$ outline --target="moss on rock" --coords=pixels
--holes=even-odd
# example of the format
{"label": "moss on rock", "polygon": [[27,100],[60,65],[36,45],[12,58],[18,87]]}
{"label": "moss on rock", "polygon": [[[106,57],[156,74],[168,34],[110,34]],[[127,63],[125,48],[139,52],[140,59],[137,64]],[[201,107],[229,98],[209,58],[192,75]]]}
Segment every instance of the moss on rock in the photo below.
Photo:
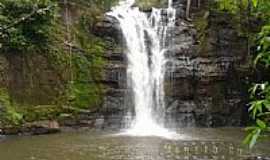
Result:
{"label": "moss on rock", "polygon": [[[48,31],[47,38],[48,44],[41,50],[36,50],[33,52],[27,52],[27,54],[20,50],[14,54],[8,54],[9,66],[11,67],[8,71],[7,75],[11,83],[15,83],[18,85],[2,85],[5,89],[0,88],[0,128],[4,125],[19,126],[28,122],[43,120],[53,120],[61,118],[63,115],[67,115],[76,117],[76,114],[84,110],[92,110],[100,107],[103,99],[103,86],[101,80],[103,73],[103,69],[106,62],[103,58],[107,44],[106,40],[100,38],[95,36],[92,30],[94,25],[104,18],[104,13],[110,9],[119,0],[94,0],[90,1],[82,0],[77,1],[71,0],[67,4],[59,3],[59,12],[52,16],[53,24]],[[68,14],[64,13],[68,10]],[[67,15],[70,17],[65,17]]]}
{"label": "moss on rock", "polygon": [[167,0],[136,0],[136,4],[134,5],[137,5],[140,9],[145,10],[150,10],[152,7],[159,8],[165,7],[167,4]]}

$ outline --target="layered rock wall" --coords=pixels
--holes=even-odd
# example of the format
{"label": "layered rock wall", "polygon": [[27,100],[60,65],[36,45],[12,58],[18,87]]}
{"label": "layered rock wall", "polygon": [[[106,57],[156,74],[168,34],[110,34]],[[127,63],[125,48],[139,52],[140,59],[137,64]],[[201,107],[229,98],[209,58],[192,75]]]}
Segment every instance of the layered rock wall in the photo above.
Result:
{"label": "layered rock wall", "polygon": [[56,99],[64,88],[64,86],[67,82],[67,80],[63,79],[64,72],[60,72],[60,70],[55,69],[52,64],[48,62],[48,58],[47,58],[42,55],[32,54],[34,55],[27,55],[13,54],[7,57],[7,61],[9,67],[7,71],[8,83],[6,84],[10,95],[13,100],[18,103],[24,104],[41,105],[45,105],[49,104],[54,103]]}
{"label": "layered rock wall", "polygon": [[[178,126],[231,126],[239,126],[244,124],[246,116],[246,111],[245,107],[247,95],[244,83],[248,75],[248,60],[247,39],[239,34],[232,19],[231,15],[215,12],[210,10],[205,12],[208,16],[203,19],[208,23],[202,33],[198,33],[198,31],[193,23],[186,22],[181,18],[178,19],[173,38],[175,44],[171,51],[171,61],[168,67],[166,87],[167,91],[167,115],[170,120],[168,124],[173,127]],[[198,34],[204,34],[204,38],[199,39]]]}
{"label": "layered rock wall", "polygon": [[[168,60],[165,85],[166,97],[166,118],[168,127],[199,126],[209,127],[226,126],[239,126],[245,124],[246,111],[245,107],[246,101],[246,92],[244,82],[248,75],[247,64],[248,60],[247,42],[246,38],[240,36],[235,28],[230,16],[223,13],[219,13],[208,10],[204,11],[203,17],[196,17],[204,20],[207,25],[204,30],[199,32],[195,22],[196,15],[192,22],[186,21],[184,16],[185,4],[175,1],[175,8],[177,8],[177,18],[176,25],[170,38],[173,43],[167,54]],[[117,49],[108,50],[106,56],[109,62],[106,68],[106,72],[104,80],[109,88],[105,98],[103,109],[112,113],[113,117],[121,121],[127,119],[131,119],[127,113],[128,111],[132,111],[132,99],[127,97],[131,97],[130,91],[127,87],[126,76],[127,60],[125,54],[125,50],[124,41],[117,21],[111,17],[107,17],[104,21],[97,24],[97,32],[99,36],[109,39],[115,44]],[[203,38],[198,36],[204,34]]]}

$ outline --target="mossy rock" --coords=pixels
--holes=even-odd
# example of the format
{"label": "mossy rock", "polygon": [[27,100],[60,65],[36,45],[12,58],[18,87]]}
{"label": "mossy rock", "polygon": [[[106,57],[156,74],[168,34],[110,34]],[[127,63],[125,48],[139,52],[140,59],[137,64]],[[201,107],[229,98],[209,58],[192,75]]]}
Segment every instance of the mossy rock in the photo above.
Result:
{"label": "mossy rock", "polygon": [[207,47],[209,47],[207,43],[209,41],[206,39],[210,38],[208,36],[209,23],[208,19],[209,15],[209,11],[203,11],[197,15],[201,15],[199,16],[198,16],[194,19],[194,23],[193,23],[198,33],[197,36],[197,40],[198,40],[200,44],[199,47],[199,51],[202,52],[206,51],[207,49]]}
{"label": "mossy rock", "polygon": [[162,8],[166,7],[167,3],[167,0],[136,0],[136,1],[135,5],[137,6],[142,10],[149,10],[153,7],[158,8]]}

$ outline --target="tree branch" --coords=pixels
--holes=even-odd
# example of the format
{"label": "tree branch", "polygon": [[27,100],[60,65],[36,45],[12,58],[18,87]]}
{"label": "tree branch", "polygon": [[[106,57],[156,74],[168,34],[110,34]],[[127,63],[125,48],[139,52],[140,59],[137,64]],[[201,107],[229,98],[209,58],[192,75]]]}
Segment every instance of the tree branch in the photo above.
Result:
{"label": "tree branch", "polygon": [[50,10],[53,6],[51,6],[53,5],[49,6],[45,8],[36,9],[32,11],[32,12],[27,15],[16,20],[16,21],[9,25],[5,27],[1,28],[0,29],[0,34],[2,31],[2,33],[15,26],[19,24],[24,22],[25,21],[26,21],[32,17],[33,16],[40,13],[45,12]]}

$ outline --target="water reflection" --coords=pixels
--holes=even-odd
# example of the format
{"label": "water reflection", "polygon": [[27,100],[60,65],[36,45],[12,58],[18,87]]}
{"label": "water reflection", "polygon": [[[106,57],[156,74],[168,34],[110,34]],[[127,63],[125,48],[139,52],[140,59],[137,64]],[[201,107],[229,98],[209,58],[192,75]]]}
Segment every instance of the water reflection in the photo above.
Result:
{"label": "water reflection", "polygon": [[235,144],[226,142],[218,142],[206,141],[202,142],[198,141],[194,142],[185,142],[181,141],[177,142],[152,138],[148,138],[146,139],[127,139],[121,143],[121,141],[115,143],[116,146],[112,146],[110,145],[106,147],[102,147],[105,154],[100,155],[99,158],[102,159],[114,160],[118,159],[129,160],[142,160],[140,159],[149,160],[173,160],[184,159],[188,160],[205,159],[209,160],[210,159],[245,159],[243,158],[249,155],[249,153],[244,151],[244,149]]}
{"label": "water reflection", "polygon": [[[215,131],[215,133],[219,133],[220,139],[205,139],[200,136],[199,141],[193,133],[194,139],[171,140],[154,137],[139,137],[117,136],[107,136],[112,134],[96,132],[86,133],[69,133],[45,136],[25,137],[14,137],[0,142],[0,159],[7,160],[240,160],[252,155],[249,151],[241,147],[240,144],[241,139],[237,138],[238,136],[231,137],[230,134]],[[262,155],[266,155],[270,153],[269,144],[265,145],[252,152],[258,154],[257,150],[262,151]],[[192,135],[193,131],[188,133]],[[206,132],[210,135],[211,132]],[[262,150],[263,147],[266,150]]]}

